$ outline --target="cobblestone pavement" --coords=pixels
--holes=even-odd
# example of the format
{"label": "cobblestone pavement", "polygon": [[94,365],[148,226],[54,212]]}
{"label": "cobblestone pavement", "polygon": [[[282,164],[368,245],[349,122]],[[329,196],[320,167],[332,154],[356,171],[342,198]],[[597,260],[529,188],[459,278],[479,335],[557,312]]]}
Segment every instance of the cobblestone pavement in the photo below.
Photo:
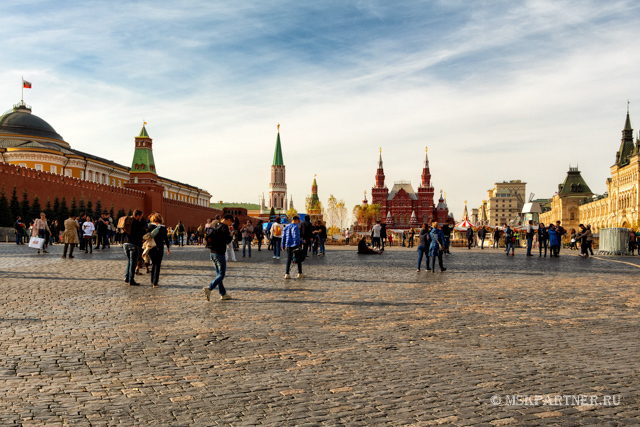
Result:
{"label": "cobblestone pavement", "polygon": [[[351,249],[329,247],[325,258],[314,257],[304,264],[307,279],[283,280],[285,259],[275,260],[265,250],[231,264],[225,284],[234,300],[206,302],[201,289],[212,279],[213,269],[206,250],[200,247],[176,248],[164,261],[160,288],[130,287],[123,282],[125,260],[120,246],[64,260],[58,244],[45,256],[24,247],[0,244],[0,289],[2,296],[0,355],[0,424],[5,425],[299,425],[562,425],[640,425],[639,392],[639,257],[582,259],[565,250],[558,259],[506,255],[500,250],[458,249],[446,259],[446,273],[415,273],[416,252],[395,247],[381,256],[359,256]],[[597,396],[599,404],[612,395],[610,405],[592,405],[578,395]],[[546,400],[525,400],[538,394]]]}

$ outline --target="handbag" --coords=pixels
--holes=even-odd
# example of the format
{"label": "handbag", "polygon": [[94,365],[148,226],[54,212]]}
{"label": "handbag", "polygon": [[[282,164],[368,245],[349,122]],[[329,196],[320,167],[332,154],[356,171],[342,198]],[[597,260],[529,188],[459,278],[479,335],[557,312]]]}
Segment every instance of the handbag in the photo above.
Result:
{"label": "handbag", "polygon": [[143,248],[150,249],[154,248],[157,246],[155,240],[151,235],[151,233],[148,233],[143,236],[144,241],[143,246]]}
{"label": "handbag", "polygon": [[42,249],[44,241],[44,239],[37,237],[31,237],[29,241],[29,247],[38,249]]}
{"label": "handbag", "polygon": [[305,260],[307,255],[307,251],[300,247],[299,248],[293,251],[293,258],[296,263],[301,263]]}

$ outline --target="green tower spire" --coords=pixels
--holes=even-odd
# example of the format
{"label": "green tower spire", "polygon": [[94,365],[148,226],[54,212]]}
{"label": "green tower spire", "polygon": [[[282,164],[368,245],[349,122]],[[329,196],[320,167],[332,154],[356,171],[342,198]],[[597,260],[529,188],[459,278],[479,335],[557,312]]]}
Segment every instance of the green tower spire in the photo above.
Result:
{"label": "green tower spire", "polygon": [[281,125],[278,125],[278,131],[276,145],[273,162],[273,166],[284,166],[282,153],[281,146],[279,131],[279,126]]}
{"label": "green tower spire", "polygon": [[149,173],[157,175],[152,149],[152,140],[149,136],[144,125],[139,134],[135,139],[135,149],[131,167],[131,173]]}

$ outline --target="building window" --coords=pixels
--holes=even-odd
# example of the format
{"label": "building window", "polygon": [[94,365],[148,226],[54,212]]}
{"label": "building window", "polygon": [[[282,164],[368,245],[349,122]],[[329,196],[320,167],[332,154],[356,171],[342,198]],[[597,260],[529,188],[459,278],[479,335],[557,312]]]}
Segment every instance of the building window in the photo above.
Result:
{"label": "building window", "polygon": [[53,165],[51,166],[50,167],[50,172],[56,174],[57,174],[57,166]]}
{"label": "building window", "polygon": [[27,167],[26,163],[20,163],[19,166],[25,168]]}
{"label": "building window", "polygon": [[84,179],[84,173],[85,173],[84,171],[80,171],[80,179]]}
{"label": "building window", "polygon": [[65,169],[65,176],[70,177],[72,177],[72,170],[68,169]]}
{"label": "building window", "polygon": [[42,171],[43,169],[43,165],[41,164],[35,164],[35,170]]}

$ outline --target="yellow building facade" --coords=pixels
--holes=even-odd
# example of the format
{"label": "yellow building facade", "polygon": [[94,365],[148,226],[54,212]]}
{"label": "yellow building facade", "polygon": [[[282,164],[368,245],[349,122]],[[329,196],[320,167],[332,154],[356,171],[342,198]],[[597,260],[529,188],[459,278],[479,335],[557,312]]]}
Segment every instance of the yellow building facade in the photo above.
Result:
{"label": "yellow building facade", "polygon": [[[48,122],[33,114],[30,106],[21,101],[0,117],[0,162],[79,179],[116,187],[122,187],[130,180],[130,168],[112,161],[74,149],[55,130]],[[208,207],[211,196],[206,190],[166,178],[158,177],[158,183],[164,187],[164,197],[196,205]],[[143,126],[140,136],[146,135],[146,130]]]}
{"label": "yellow building facade", "polygon": [[640,209],[639,197],[640,179],[640,140],[634,142],[629,113],[627,110],[625,126],[622,132],[622,137],[620,148],[616,154],[616,161],[611,167],[611,178],[607,179],[607,193],[600,196],[595,196],[590,191],[585,191],[586,184],[578,188],[579,182],[574,180],[567,185],[567,181],[559,187],[561,191],[551,199],[550,210],[540,215],[540,222],[547,224],[560,220],[565,229],[578,228],[579,224],[590,224],[593,232],[598,232],[603,228],[620,227],[637,229],[640,224],[638,213]]}

